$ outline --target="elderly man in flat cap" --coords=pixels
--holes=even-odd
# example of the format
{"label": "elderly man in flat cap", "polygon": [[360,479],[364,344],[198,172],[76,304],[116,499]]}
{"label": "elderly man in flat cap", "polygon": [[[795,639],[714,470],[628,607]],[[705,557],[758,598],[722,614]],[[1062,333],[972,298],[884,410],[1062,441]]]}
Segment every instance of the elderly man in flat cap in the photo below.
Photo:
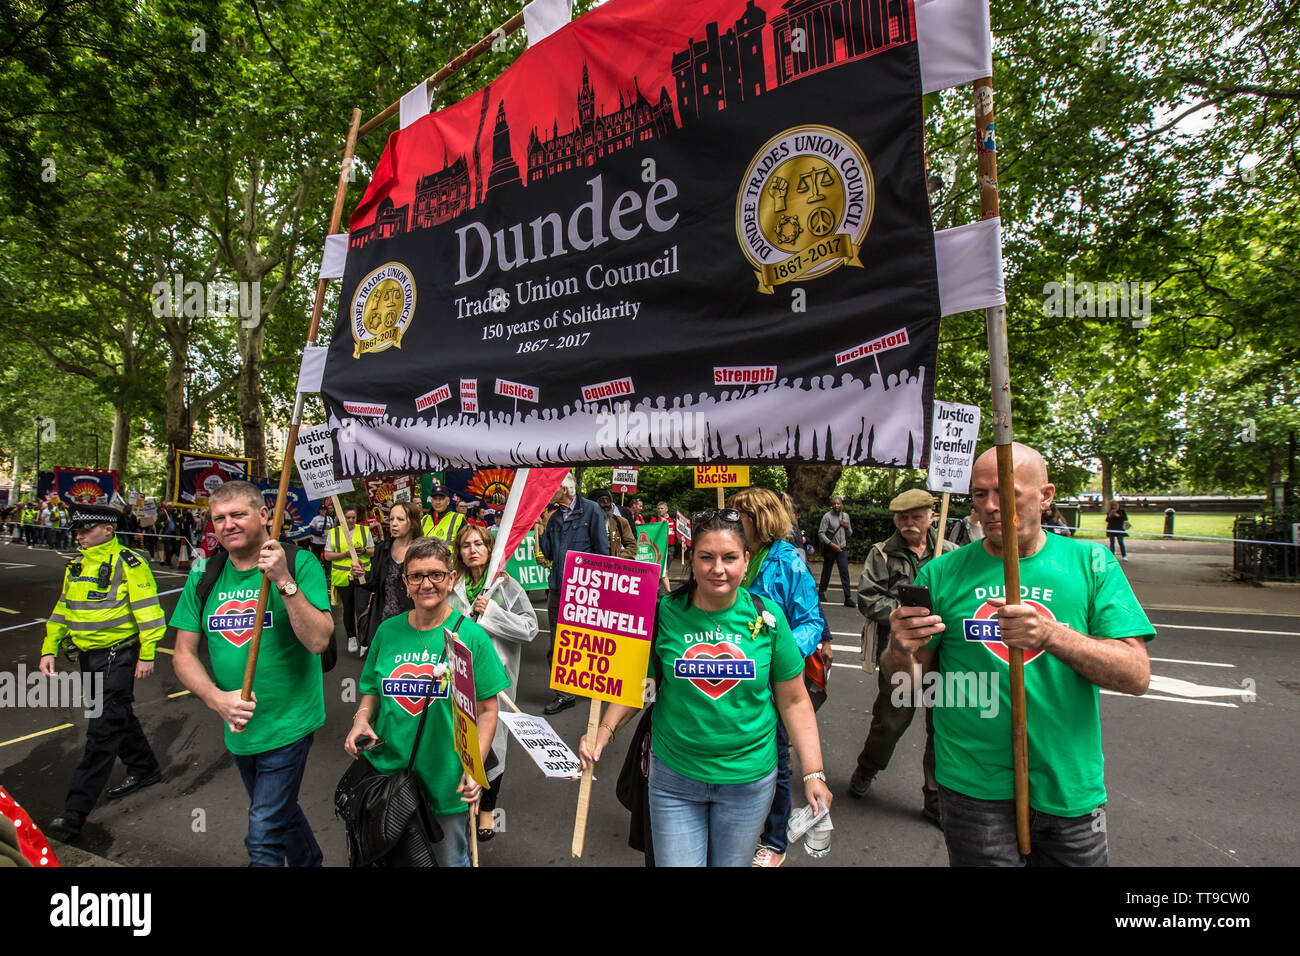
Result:
{"label": "elderly man in flat cap", "polygon": [[[934,499],[927,490],[913,489],[900,494],[889,503],[896,530],[890,538],[872,545],[858,586],[857,605],[862,614],[878,626],[877,651],[884,652],[889,636],[889,615],[899,605],[898,586],[912,584],[923,565],[934,557],[938,532],[932,528]],[[909,704],[900,706],[894,699],[893,689],[882,669],[879,674],[879,691],[873,706],[869,732],[850,780],[849,792],[852,797],[863,797],[878,772],[886,768],[897,743],[912,722],[915,708]],[[937,825],[940,821],[938,784],[935,775],[934,735],[931,711],[926,709],[927,742],[924,756],[923,815]],[[951,542],[944,541],[944,552],[956,548]]]}

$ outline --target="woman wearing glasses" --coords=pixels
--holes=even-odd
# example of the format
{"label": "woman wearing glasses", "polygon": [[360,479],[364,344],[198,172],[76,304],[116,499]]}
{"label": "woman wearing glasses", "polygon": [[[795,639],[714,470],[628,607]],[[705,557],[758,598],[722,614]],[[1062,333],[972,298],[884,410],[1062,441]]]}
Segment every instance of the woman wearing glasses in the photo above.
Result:
{"label": "woman wearing glasses", "polygon": [[[430,680],[434,680],[429,713],[412,770],[422,783],[433,814],[445,836],[433,849],[439,866],[469,866],[467,804],[475,804],[481,792],[477,783],[463,772],[453,745],[453,710],[447,634],[454,634],[471,650],[477,702],[477,729],[482,759],[486,759],[497,723],[496,694],[510,685],[508,677],[485,630],[449,607],[446,598],[456,582],[449,547],[439,539],[424,537],[413,541],[406,551],[403,579],[414,608],[380,623],[359,681],[363,697],[344,747],[354,759],[362,752],[377,771],[389,775],[406,767],[412,751]],[[364,751],[358,749],[358,739],[380,741]]]}
{"label": "woman wearing glasses", "polygon": [[[654,852],[658,866],[748,866],[772,805],[777,773],[777,710],[784,722],[801,763],[805,796],[813,808],[830,807],[832,796],[826,784],[815,717],[803,681],[803,660],[780,606],[765,600],[761,613],[751,595],[741,584],[750,558],[740,513],[731,509],[698,513],[692,523],[692,557],[687,584],[659,600],[649,676],[657,682],[649,764],[649,803]],[[578,748],[585,767],[595,761],[637,709],[612,704],[599,727],[593,748],[584,735]]]}
{"label": "woman wearing glasses", "polygon": [[[487,633],[508,675],[509,687],[505,690],[511,699],[515,696],[520,666],[522,644],[533,641],[539,631],[538,621],[527,594],[515,580],[503,572],[499,583],[489,596],[485,592],[487,567],[495,540],[493,533],[484,526],[466,525],[457,536],[454,557],[458,577],[448,600],[454,609],[474,619]],[[484,794],[478,810],[477,833],[479,841],[491,840],[494,835],[493,815],[500,793],[505,767],[508,733],[504,724],[499,724],[492,741],[491,755],[485,767],[491,788]]]}

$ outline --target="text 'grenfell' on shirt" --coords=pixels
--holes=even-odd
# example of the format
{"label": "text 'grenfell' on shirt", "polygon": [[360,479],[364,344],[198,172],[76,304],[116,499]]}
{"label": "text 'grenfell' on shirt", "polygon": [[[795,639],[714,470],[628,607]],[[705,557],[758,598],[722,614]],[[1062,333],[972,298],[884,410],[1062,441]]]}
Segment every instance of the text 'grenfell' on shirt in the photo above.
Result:
{"label": "text 'grenfell' on shirt", "polygon": [[[936,746],[936,776],[943,786],[978,799],[999,800],[1014,796],[1008,647],[1001,641],[996,608],[988,602],[1005,594],[1003,561],[977,542],[946,554],[922,567],[915,584],[931,588],[933,612],[943,618],[945,629],[926,646],[937,648],[943,695],[933,708]],[[1041,648],[1024,654],[1030,803],[1035,810],[1061,816],[1082,816],[1105,802],[1099,688],[1054,655]],[[1020,558],[1021,601],[1051,620],[1097,639],[1154,638],[1153,629],[1115,558],[1104,545],[1046,534],[1044,544],[1035,554]]]}
{"label": "text 'grenfell' on shirt", "polygon": [[[324,725],[323,677],[319,658],[298,641],[278,589],[270,586],[253,688],[257,703],[253,717],[240,734],[225,728],[226,747],[238,756],[261,753],[296,742]],[[203,608],[199,608],[196,590],[206,563],[202,558],[195,562],[169,623],[173,628],[205,635],[215,684],[222,691],[241,689],[254,626],[262,575],[256,566],[240,572],[228,558]],[[297,550],[292,574],[302,594],[314,608],[329,612],[328,586],[320,563],[308,550]]]}
{"label": "text 'grenfell' on shirt", "polygon": [[370,724],[383,744],[364,754],[381,773],[392,774],[406,767],[414,747],[421,712],[432,683],[431,706],[412,771],[423,783],[432,813],[441,815],[464,812],[466,806],[456,792],[463,771],[453,745],[453,710],[450,673],[435,682],[434,667],[448,656],[446,631],[453,631],[472,654],[476,699],[487,700],[509,687],[510,680],[485,630],[454,611],[444,624],[422,632],[411,625],[409,612],[381,622],[368,653],[358,686],[361,694],[379,696],[379,707]]}
{"label": "text 'grenfell' on shirt", "polygon": [[801,676],[804,663],[781,608],[764,601],[770,624],[759,613],[749,592],[741,588],[729,609],[709,613],[691,604],[685,594],[666,595],[659,600],[656,617],[655,648],[647,675],[659,681],[652,723],[652,743],[657,756],[676,773],[712,784],[748,783],[763,777],[776,765],[776,709],[769,684]]}

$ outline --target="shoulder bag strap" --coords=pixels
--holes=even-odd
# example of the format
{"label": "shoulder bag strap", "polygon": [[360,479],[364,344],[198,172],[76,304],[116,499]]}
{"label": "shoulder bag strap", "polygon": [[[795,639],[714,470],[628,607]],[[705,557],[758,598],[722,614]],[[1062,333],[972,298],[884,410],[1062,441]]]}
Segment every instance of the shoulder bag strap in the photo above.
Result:
{"label": "shoulder bag strap", "polygon": [[[407,771],[412,769],[424,728],[435,684],[436,678],[431,677],[428,691],[426,695],[410,757],[408,761]],[[444,649],[439,659],[435,664],[445,662],[447,658],[447,647],[444,637]],[[443,626],[444,632],[449,626],[453,626],[453,618],[449,619]],[[461,618],[460,612],[453,612],[454,618]]]}

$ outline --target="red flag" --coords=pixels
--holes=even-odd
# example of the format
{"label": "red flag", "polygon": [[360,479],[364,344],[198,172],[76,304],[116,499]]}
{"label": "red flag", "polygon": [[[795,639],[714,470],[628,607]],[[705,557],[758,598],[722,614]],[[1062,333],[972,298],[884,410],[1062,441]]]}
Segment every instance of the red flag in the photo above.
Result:
{"label": "red flag", "polygon": [[496,532],[496,540],[487,571],[487,581],[493,582],[499,571],[505,566],[507,559],[531,529],[569,472],[568,468],[520,468],[515,473],[509,497]]}

